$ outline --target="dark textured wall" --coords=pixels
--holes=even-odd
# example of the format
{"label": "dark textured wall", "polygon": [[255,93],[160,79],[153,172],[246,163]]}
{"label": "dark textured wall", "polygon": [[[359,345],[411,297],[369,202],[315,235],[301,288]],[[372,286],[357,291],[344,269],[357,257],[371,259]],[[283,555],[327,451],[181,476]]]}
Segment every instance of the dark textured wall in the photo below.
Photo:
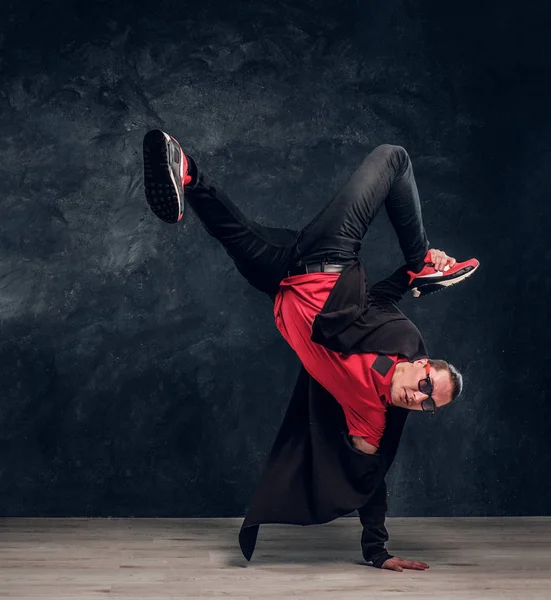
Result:
{"label": "dark textured wall", "polygon": [[[407,299],[402,306],[423,332],[433,356],[448,359],[464,371],[466,390],[461,400],[432,419],[413,414],[389,481],[391,515],[488,515],[551,514],[551,479],[546,354],[549,326],[549,196],[551,147],[549,7],[541,0],[520,11],[516,4],[463,2],[455,7],[437,1],[274,1],[113,3],[5,2],[0,9],[0,197],[3,215],[0,221],[0,515],[242,516],[285,409],[300,364],[272,323],[270,301],[243,281],[224,252],[188,211],[183,225],[169,227],[150,214],[142,190],[141,140],[146,130],[160,126],[174,134],[247,214],[264,224],[300,228],[312,218],[371,149],[384,141],[406,146],[414,162],[430,241],[460,259],[477,256],[484,266],[470,282],[421,301]],[[381,215],[368,237],[361,255],[372,282],[401,262],[387,217]]]}

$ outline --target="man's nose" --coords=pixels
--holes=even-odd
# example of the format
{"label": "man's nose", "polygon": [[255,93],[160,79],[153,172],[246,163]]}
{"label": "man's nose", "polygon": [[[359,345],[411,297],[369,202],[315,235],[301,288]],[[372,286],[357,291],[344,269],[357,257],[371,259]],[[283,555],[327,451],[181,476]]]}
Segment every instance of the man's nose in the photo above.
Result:
{"label": "man's nose", "polygon": [[428,398],[428,394],[424,394],[418,390],[414,393],[414,400],[415,404],[419,404]]}

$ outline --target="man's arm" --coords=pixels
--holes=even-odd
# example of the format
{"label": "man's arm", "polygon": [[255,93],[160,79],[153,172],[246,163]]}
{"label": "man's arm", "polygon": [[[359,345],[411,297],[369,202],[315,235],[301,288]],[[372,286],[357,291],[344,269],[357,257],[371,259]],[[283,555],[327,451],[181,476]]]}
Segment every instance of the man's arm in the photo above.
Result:
{"label": "man's arm", "polygon": [[[390,302],[395,305],[400,301],[409,289],[410,276],[408,273],[408,267],[405,265],[396,270],[392,275],[371,287],[368,291],[370,296],[377,301],[382,304]],[[428,260],[432,261],[436,269],[442,271],[448,264],[451,268],[456,262],[456,259],[446,254],[446,252],[436,249],[430,249],[427,256]]]}
{"label": "man's arm", "polygon": [[372,286],[368,291],[369,297],[381,304],[390,303],[395,305],[401,300],[408,290],[409,276],[407,273],[407,266],[404,265],[396,270],[392,275]]}
{"label": "man's arm", "polygon": [[381,568],[386,560],[393,557],[385,550],[385,544],[388,540],[389,536],[385,525],[385,518],[387,510],[387,488],[384,478],[379,485],[375,493],[367,504],[360,508],[358,512],[363,529],[361,540],[362,554],[366,562],[372,562],[374,567]]}
{"label": "man's arm", "polygon": [[385,548],[385,543],[389,540],[388,532],[385,526],[385,519],[387,508],[387,492],[386,483],[384,478],[371,500],[358,511],[363,528],[361,541],[363,557],[367,562],[371,562],[374,567],[397,571],[405,569],[424,570],[429,568],[429,565],[423,562],[413,561],[390,555]]}

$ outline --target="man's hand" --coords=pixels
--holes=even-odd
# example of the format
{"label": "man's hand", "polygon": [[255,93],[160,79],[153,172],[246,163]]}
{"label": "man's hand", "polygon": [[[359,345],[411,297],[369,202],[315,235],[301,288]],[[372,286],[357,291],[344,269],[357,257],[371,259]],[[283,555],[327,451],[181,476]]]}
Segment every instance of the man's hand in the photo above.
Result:
{"label": "man's hand", "polygon": [[396,556],[386,560],[381,567],[383,569],[387,569],[395,571],[403,571],[403,569],[424,570],[429,568],[429,565],[423,562],[412,561]]}
{"label": "man's hand", "polygon": [[445,252],[437,249],[431,249],[430,252],[431,258],[431,262],[434,263],[435,267],[438,271],[443,271],[448,263],[451,268],[456,264],[456,259],[448,256]]}

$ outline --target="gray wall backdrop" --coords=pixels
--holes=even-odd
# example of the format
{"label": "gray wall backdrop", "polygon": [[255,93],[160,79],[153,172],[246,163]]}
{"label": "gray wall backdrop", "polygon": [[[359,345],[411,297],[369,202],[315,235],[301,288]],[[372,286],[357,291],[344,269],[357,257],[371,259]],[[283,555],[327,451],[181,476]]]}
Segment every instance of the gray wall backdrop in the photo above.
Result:
{"label": "gray wall backdrop", "polygon": [[[542,0],[520,8],[518,4],[405,0],[332,2],[327,0],[200,2],[162,0],[146,4],[56,1],[1,4],[0,13],[0,204],[0,514],[7,516],[243,516],[285,409],[300,364],[273,325],[270,300],[246,285],[221,247],[206,233],[190,210],[181,226],[167,226],[151,214],[142,191],[141,141],[146,130],[160,126],[174,134],[247,214],[264,224],[300,228],[319,211],[369,151],[384,142],[405,145],[413,159],[431,244],[461,259],[477,255],[483,267],[468,283],[418,302],[409,297],[402,307],[422,331],[433,356],[448,359],[464,371],[466,390],[461,400],[433,419],[413,414],[389,479],[391,515],[451,516],[551,514],[548,371],[551,118],[549,4]],[[380,215],[360,254],[372,283],[400,264],[400,253],[386,216]]]}

